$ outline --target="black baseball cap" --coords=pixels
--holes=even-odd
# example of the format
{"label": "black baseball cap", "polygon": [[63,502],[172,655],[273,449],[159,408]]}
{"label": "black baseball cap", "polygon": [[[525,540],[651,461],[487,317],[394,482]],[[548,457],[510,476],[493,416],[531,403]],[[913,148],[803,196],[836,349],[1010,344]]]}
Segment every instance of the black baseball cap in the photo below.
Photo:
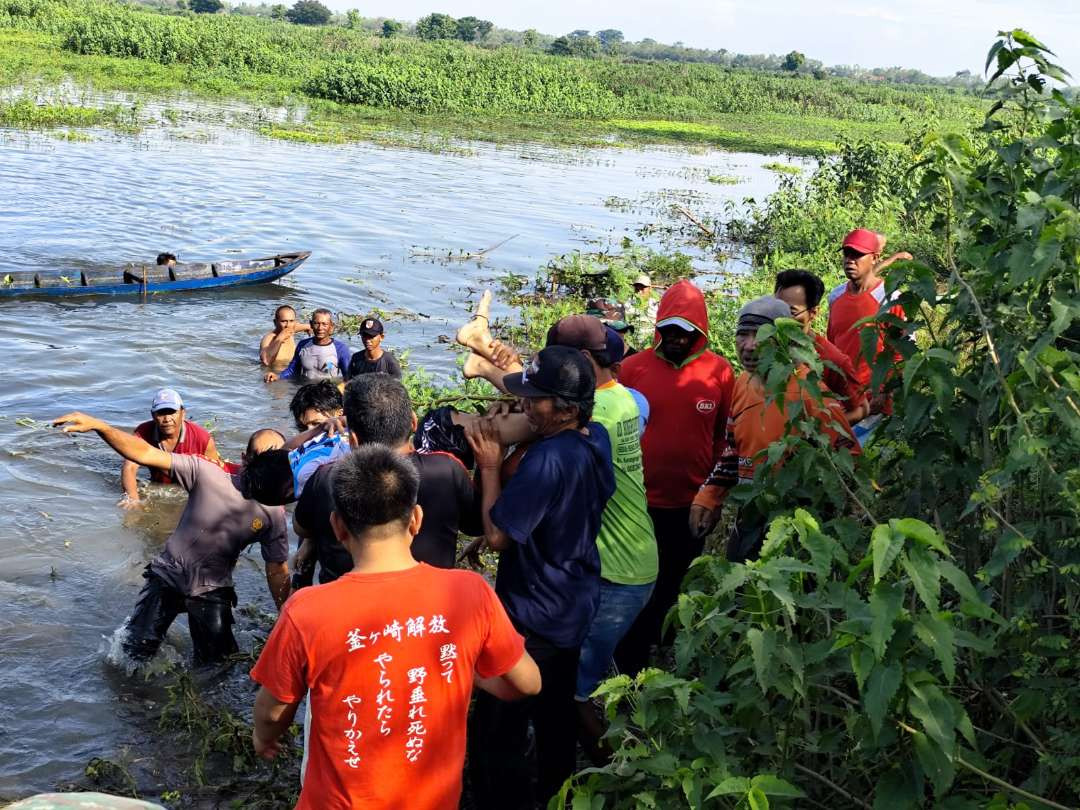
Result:
{"label": "black baseball cap", "polygon": [[590,402],[594,396],[596,382],[592,366],[579,349],[558,345],[550,345],[536,354],[522,372],[509,374],[503,376],[503,385],[513,395],[526,398],[533,398],[557,396],[573,403]]}
{"label": "black baseball cap", "polygon": [[371,336],[382,335],[384,331],[383,325],[379,319],[373,317],[369,317],[362,321],[360,329],[360,334],[364,336]]}

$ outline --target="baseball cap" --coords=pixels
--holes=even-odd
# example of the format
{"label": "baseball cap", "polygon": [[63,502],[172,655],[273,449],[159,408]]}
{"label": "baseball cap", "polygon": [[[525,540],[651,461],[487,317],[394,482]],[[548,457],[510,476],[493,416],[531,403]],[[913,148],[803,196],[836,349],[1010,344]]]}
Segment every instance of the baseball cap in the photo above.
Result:
{"label": "baseball cap", "polygon": [[606,330],[604,324],[597,318],[591,315],[571,315],[561,319],[548,330],[546,344],[551,347],[555,345],[587,350],[602,351],[606,348]]}
{"label": "baseball cap", "polygon": [[616,327],[612,325],[606,325],[606,345],[607,353],[611,363],[619,363],[623,359],[625,352],[625,342]]}
{"label": "baseball cap", "polygon": [[161,410],[179,410],[184,407],[182,399],[178,392],[173,389],[164,388],[157,391],[154,397],[151,408],[151,413],[155,413]]}
{"label": "baseball cap", "polygon": [[383,325],[379,319],[375,318],[367,318],[362,323],[359,331],[361,335],[370,336],[382,335],[384,331]]}
{"label": "baseball cap", "polygon": [[747,303],[740,309],[736,332],[746,329],[755,329],[767,323],[772,323],[778,318],[789,318],[791,314],[790,307],[784,302],[774,296],[762,296]]}
{"label": "baseball cap", "polygon": [[536,354],[522,372],[508,374],[503,377],[503,385],[512,395],[528,398],[557,396],[574,403],[588,402],[593,399],[595,388],[595,376],[592,366],[579,349],[561,345],[549,345]]}
{"label": "baseball cap", "polygon": [[674,316],[661,320],[656,323],[656,329],[660,329],[672,325],[677,326],[686,331],[691,332],[698,332],[699,330],[687,319],[682,317]]}
{"label": "baseball cap", "polygon": [[649,275],[645,273],[641,273],[634,279],[633,284],[636,285],[651,287],[652,283]]}
{"label": "baseball cap", "polygon": [[852,231],[846,235],[842,243],[842,248],[851,248],[864,254],[875,253],[879,252],[883,244],[883,240],[881,236],[875,232],[865,228],[859,228]]}

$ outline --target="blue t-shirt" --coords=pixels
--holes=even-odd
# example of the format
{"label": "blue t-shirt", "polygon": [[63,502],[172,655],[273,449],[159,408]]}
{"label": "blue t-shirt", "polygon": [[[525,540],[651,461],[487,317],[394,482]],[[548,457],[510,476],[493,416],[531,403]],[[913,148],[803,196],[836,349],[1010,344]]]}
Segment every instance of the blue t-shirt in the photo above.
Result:
{"label": "blue t-shirt", "polygon": [[596,543],[602,512],[615,487],[610,442],[605,428],[594,421],[588,425],[588,435],[568,429],[532,444],[490,511],[491,521],[514,541],[500,555],[495,588],[511,617],[522,627],[565,649],[581,644],[595,613],[600,578],[600,560]]}
{"label": "blue t-shirt", "polygon": [[302,380],[307,381],[325,379],[346,378],[350,360],[350,350],[345,342],[332,338],[330,343],[323,345],[316,344],[313,338],[306,338],[298,344],[293,358],[288,367],[281,372],[280,379],[286,379],[299,375]]}

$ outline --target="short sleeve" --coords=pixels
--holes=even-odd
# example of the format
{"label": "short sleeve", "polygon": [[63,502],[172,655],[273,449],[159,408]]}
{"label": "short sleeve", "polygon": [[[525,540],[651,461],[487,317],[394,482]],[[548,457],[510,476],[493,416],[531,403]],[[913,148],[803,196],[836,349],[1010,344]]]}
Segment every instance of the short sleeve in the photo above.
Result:
{"label": "short sleeve", "polygon": [[343,378],[347,378],[349,376],[349,370],[351,362],[351,349],[342,341],[334,339],[334,342],[337,352],[338,367]]}
{"label": "short sleeve", "polygon": [[208,465],[218,470],[224,474],[217,466],[196,456],[184,454],[171,453],[171,468],[169,474],[173,481],[189,492],[194,488],[203,470],[203,465]]}
{"label": "short sleeve", "polygon": [[496,677],[508,673],[520,660],[525,650],[523,637],[514,628],[502,604],[491,587],[481,579],[479,584],[482,590],[485,607],[484,614],[488,619],[487,634],[476,661],[475,669],[478,676],[482,678]]}
{"label": "short sleeve", "polygon": [[402,375],[402,371],[399,363],[394,355],[388,352],[386,356],[388,357],[387,366],[387,373],[396,378],[401,379]]}
{"label": "short sleeve", "polygon": [[278,563],[285,563],[288,559],[289,553],[288,534],[284,507],[269,507],[268,511],[271,517],[271,523],[260,542],[262,557],[265,562]]}
{"label": "short sleeve", "polygon": [[307,692],[307,657],[301,633],[292,620],[288,602],[270,634],[257,662],[250,673],[250,677],[265,688],[281,702],[290,704],[299,703]]}
{"label": "short sleeve", "polygon": [[189,420],[185,420],[185,428],[190,432],[194,448],[193,452],[196,454],[201,454],[205,452],[211,439],[211,434],[205,429],[199,425]]}
{"label": "short sleeve", "polygon": [[548,512],[552,501],[562,497],[562,477],[559,473],[557,459],[554,452],[535,446],[527,451],[517,471],[510,479],[490,511],[490,518],[495,525],[518,543],[525,543]]}
{"label": "short sleeve", "polygon": [[638,407],[639,413],[639,434],[643,434],[648,423],[651,409],[647,398],[638,390],[634,388],[627,388]]}

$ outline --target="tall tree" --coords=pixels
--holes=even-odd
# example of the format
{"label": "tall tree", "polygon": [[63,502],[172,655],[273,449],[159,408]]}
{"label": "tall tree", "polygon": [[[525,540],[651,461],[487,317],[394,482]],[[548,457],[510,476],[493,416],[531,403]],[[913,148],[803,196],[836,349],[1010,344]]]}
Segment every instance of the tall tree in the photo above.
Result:
{"label": "tall tree", "polygon": [[624,41],[624,34],[620,30],[614,29],[605,29],[596,32],[596,36],[602,46],[606,49],[619,45]]}
{"label": "tall tree", "polygon": [[286,14],[286,18],[295,24],[312,25],[325,25],[330,21],[332,14],[330,9],[317,0],[298,0]]}
{"label": "tall tree", "polygon": [[416,32],[419,37],[426,40],[453,39],[458,38],[458,24],[454,17],[440,13],[434,13],[422,18],[416,23]]}
{"label": "tall tree", "polygon": [[528,29],[523,32],[522,41],[523,46],[527,48],[532,48],[536,47],[539,41],[539,35],[536,29]]}
{"label": "tall tree", "polygon": [[381,32],[382,37],[387,39],[391,38],[400,32],[403,27],[401,22],[388,19],[383,21]]}
{"label": "tall tree", "polygon": [[572,55],[569,38],[565,36],[560,36],[553,41],[549,47],[549,53],[554,55],[567,56]]}
{"label": "tall tree", "polygon": [[457,19],[457,37],[462,40],[468,42],[476,41],[484,39],[490,32],[493,26],[491,22],[479,19],[474,16],[467,16]]}
{"label": "tall tree", "polygon": [[190,5],[191,10],[197,13],[204,14],[213,14],[221,11],[224,7],[222,0],[191,0]]}
{"label": "tall tree", "polygon": [[362,17],[357,9],[351,9],[346,12],[346,20],[345,27],[351,30],[358,30],[362,24]]}
{"label": "tall tree", "polygon": [[806,60],[805,55],[798,51],[793,50],[786,55],[781,65],[783,70],[792,72],[796,72],[802,67]]}
{"label": "tall tree", "polygon": [[270,7],[270,17],[273,19],[282,20],[286,19],[288,9],[284,4],[275,4]]}

